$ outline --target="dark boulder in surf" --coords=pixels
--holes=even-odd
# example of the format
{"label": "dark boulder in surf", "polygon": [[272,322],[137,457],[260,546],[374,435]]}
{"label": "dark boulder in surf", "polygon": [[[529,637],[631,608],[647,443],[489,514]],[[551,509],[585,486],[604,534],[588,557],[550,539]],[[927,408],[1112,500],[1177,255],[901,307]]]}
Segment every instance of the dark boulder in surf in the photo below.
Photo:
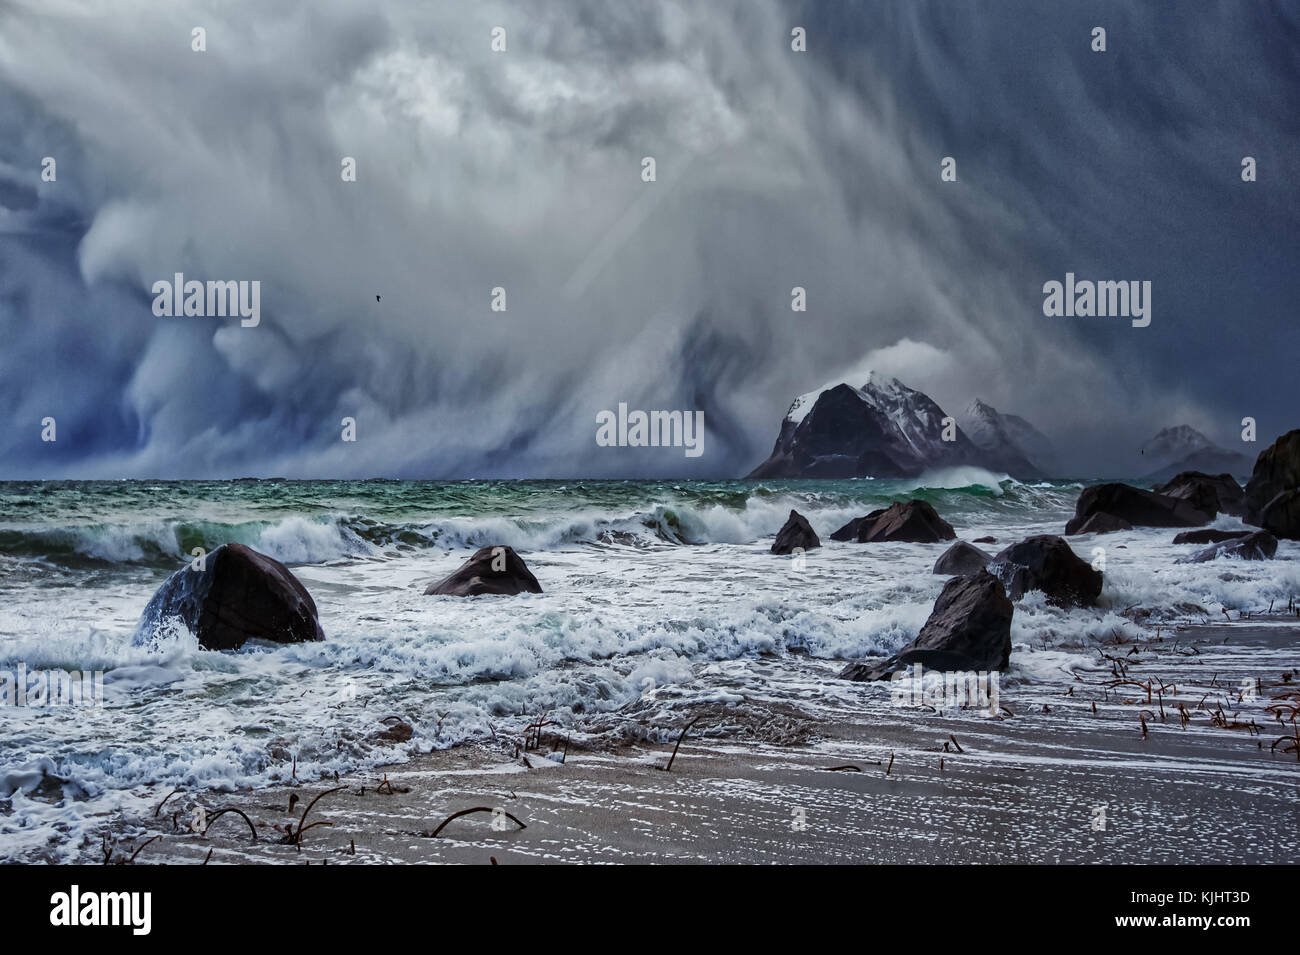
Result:
{"label": "dark boulder in surf", "polygon": [[1206,562],[1221,558],[1232,558],[1242,560],[1268,560],[1274,557],[1278,544],[1276,537],[1266,531],[1256,531],[1245,536],[1212,544],[1189,557],[1181,559],[1178,563],[1195,563]]}
{"label": "dark boulder in surf", "polygon": [[1133,525],[1124,519],[1105,512],[1098,512],[1087,517],[1081,524],[1077,524],[1073,521],[1069,523],[1073,530],[1066,530],[1071,537],[1090,533],[1095,534],[1102,534],[1133,529]]}
{"label": "dark boulder in surf", "polygon": [[468,596],[485,595],[516,595],[523,592],[542,593],[542,588],[523,560],[509,546],[482,547],[454,573],[439,581],[428,586],[424,595]]}
{"label": "dark boulder in surf", "polygon": [[772,554],[791,554],[796,550],[805,551],[820,547],[820,541],[805,517],[792,509],[786,522],[777,534],[771,549]]}
{"label": "dark boulder in surf", "polygon": [[932,572],[937,575],[964,575],[975,574],[984,569],[992,559],[991,555],[970,543],[958,541],[942,554],[934,566]]}
{"label": "dark boulder in surf", "polygon": [[[1300,487],[1300,428],[1284,434],[1258,456],[1251,476],[1244,490],[1245,521],[1256,526],[1265,526],[1262,522],[1265,509],[1281,493]],[[1276,535],[1287,537],[1300,536],[1273,530]]]}
{"label": "dark boulder in surf", "polygon": [[1244,491],[1230,474],[1211,475],[1196,471],[1186,471],[1178,474],[1167,483],[1154,485],[1154,493],[1186,501],[1212,518],[1221,512],[1234,516],[1242,516],[1244,512]]}
{"label": "dark boulder in surf", "polygon": [[1103,513],[1125,520],[1132,526],[1181,527],[1199,526],[1207,523],[1213,518],[1184,499],[1168,497],[1120,483],[1107,483],[1088,487],[1082,492],[1076,504],[1076,515],[1066,526],[1066,535],[1074,535],[1095,514]]}
{"label": "dark boulder in surf", "polygon": [[235,650],[253,637],[280,643],[308,642],[325,640],[314,602],[305,588],[283,564],[244,545],[229,542],[206,556],[198,570],[192,564],[168,577],[144,610],[136,636],[136,643],[147,643],[157,632],[159,625],[169,618],[179,618],[207,650]]}
{"label": "dark boulder in surf", "polygon": [[1210,528],[1181,532],[1173,538],[1172,544],[1203,544],[1218,543],[1248,536],[1252,532],[1247,530],[1237,531],[1229,531]]}
{"label": "dark boulder in surf", "polygon": [[883,508],[872,512],[866,516],[852,519],[829,536],[831,540],[843,542],[857,541],[859,531],[863,525],[873,520],[877,516],[883,513]]}
{"label": "dark boulder in surf", "polygon": [[1259,525],[1264,529],[1279,537],[1296,540],[1300,540],[1300,488],[1292,488],[1278,494],[1265,505],[1260,515]]}
{"label": "dark boulder in surf", "polygon": [[955,539],[956,535],[952,527],[940,517],[929,503],[919,500],[913,500],[906,502],[898,502],[887,508],[874,511],[864,517],[852,520],[831,535],[831,539],[839,541],[876,542],[909,542],[932,543]]}
{"label": "dark boulder in surf", "polygon": [[1030,590],[1039,590],[1047,595],[1049,602],[1059,606],[1091,606],[1102,590],[1102,574],[1075,554],[1061,537],[1050,535],[1037,535],[1012,545],[995,555],[990,569],[1003,583],[1011,600],[1017,600]]}
{"label": "dark boulder in surf", "polygon": [[940,671],[983,671],[1006,670],[1011,651],[1010,626],[1014,608],[1000,581],[984,569],[974,574],[955,577],[946,583],[929,617],[915,640],[900,652],[882,663],[863,661],[850,664],[840,674],[840,678],[859,682],[884,679],[899,670],[918,664],[925,669]]}

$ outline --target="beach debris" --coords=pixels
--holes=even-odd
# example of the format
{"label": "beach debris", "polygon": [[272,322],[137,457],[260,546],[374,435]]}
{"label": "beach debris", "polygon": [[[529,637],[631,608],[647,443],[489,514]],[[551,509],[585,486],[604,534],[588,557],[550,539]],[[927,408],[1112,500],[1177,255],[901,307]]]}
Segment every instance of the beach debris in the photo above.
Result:
{"label": "beach debris", "polygon": [[1290,721],[1292,729],[1292,733],[1289,736],[1285,735],[1280,737],[1274,741],[1270,748],[1271,752],[1275,750],[1279,744],[1285,744],[1282,749],[1282,753],[1295,752],[1298,761],[1300,761],[1300,726],[1297,725],[1296,717],[1293,715]]}
{"label": "beach debris", "polygon": [[295,844],[301,852],[302,837],[306,831],[317,826],[332,826],[334,823],[323,821],[317,822],[307,825],[306,820],[311,810],[318,801],[327,795],[348,788],[345,786],[338,786],[324,791],[312,799],[306,806],[295,830],[291,824],[285,826],[286,835],[280,840],[282,844]]}
{"label": "beach debris", "polygon": [[375,792],[387,795],[405,794],[411,792],[411,787],[394,787],[385,773],[381,781],[375,788]]}
{"label": "beach debris", "polygon": [[895,754],[891,752],[889,761],[888,765],[886,769],[886,775],[889,776],[892,774],[892,767],[895,761]]}
{"label": "beach debris", "polygon": [[208,818],[207,823],[201,834],[205,837],[217,820],[223,815],[229,813],[234,813],[244,819],[248,826],[253,840],[256,841],[257,837],[257,833],[254,824],[248,816],[240,809],[233,807],[225,807],[216,811]]}
{"label": "beach debris", "polygon": [[113,858],[113,847],[110,843],[107,833],[104,833],[102,844],[102,865],[108,865],[112,864],[121,865],[133,864],[143,849],[155,841],[162,839],[162,834],[157,834],[147,839],[132,851],[129,856],[124,854],[117,859]]}
{"label": "beach debris", "polygon": [[177,789],[173,789],[163,799],[155,809],[153,815],[155,818],[158,816],[159,812],[163,806],[172,796],[177,794],[181,790]]}
{"label": "beach debris", "polygon": [[514,822],[520,830],[527,828],[526,824],[509,812],[498,807],[479,806],[458,811],[445,818],[433,831],[424,836],[428,838],[436,838],[447,825],[458,818],[475,813],[484,812],[502,816]]}
{"label": "beach debris", "polygon": [[671,771],[672,766],[681,744],[690,729],[699,718],[699,716],[689,721],[683,728],[679,736],[666,766],[661,768],[665,771]]}
{"label": "beach debris", "polygon": [[[524,752],[539,750],[542,744],[542,730],[548,726],[556,726],[560,723],[548,719],[549,710],[542,713],[541,717],[524,727],[524,735],[523,748]],[[515,751],[518,757],[518,744]]]}

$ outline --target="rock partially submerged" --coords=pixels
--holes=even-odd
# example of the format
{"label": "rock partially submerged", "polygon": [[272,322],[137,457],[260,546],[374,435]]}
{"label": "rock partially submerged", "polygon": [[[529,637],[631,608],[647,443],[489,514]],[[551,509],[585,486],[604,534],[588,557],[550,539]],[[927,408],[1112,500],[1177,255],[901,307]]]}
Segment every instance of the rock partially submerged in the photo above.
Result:
{"label": "rock partially submerged", "polygon": [[1003,583],[1011,600],[1019,600],[1027,591],[1036,590],[1044,592],[1050,602],[1059,606],[1091,606],[1102,590],[1102,574],[1075,554],[1063,538],[1052,535],[1038,535],[1026,539],[1008,547],[994,557],[990,569]]}
{"label": "rock partially submerged", "polygon": [[986,568],[993,558],[990,554],[970,543],[959,541],[949,548],[936,562],[932,571],[935,575],[966,575],[975,574]]}
{"label": "rock partially submerged", "polygon": [[1096,534],[1102,534],[1133,529],[1133,525],[1126,520],[1109,513],[1101,512],[1093,514],[1085,519],[1081,525],[1072,520],[1067,528],[1067,535],[1074,536],[1091,533]]}
{"label": "rock partially submerged", "polygon": [[1300,540],[1300,488],[1292,488],[1278,494],[1265,505],[1260,516],[1260,526],[1279,537]]}
{"label": "rock partially submerged", "polygon": [[955,577],[946,583],[929,617],[915,640],[900,652],[882,663],[863,661],[850,664],[840,674],[841,678],[860,682],[885,679],[895,672],[917,664],[926,669],[941,671],[990,671],[1007,669],[1011,649],[1010,626],[1014,608],[1000,580],[981,569],[977,574]]}
{"label": "rock partially submerged", "polygon": [[898,502],[885,509],[879,509],[861,518],[853,519],[830,536],[835,541],[880,542],[893,541],[931,543],[955,539],[956,535],[952,527],[940,517],[929,503],[919,500],[913,500],[906,502]]}
{"label": "rock partially submerged", "polygon": [[1271,530],[1275,535],[1300,540],[1300,526],[1293,524],[1287,527],[1282,518],[1293,515],[1293,509],[1285,505],[1276,512],[1271,523],[1265,523],[1265,512],[1272,502],[1285,492],[1300,488],[1300,428],[1284,434],[1258,456],[1250,479],[1244,490],[1245,522]]}
{"label": "rock partially submerged", "polygon": [[468,596],[487,595],[516,595],[523,592],[542,593],[542,588],[523,560],[510,547],[499,545],[481,548],[455,572],[442,580],[428,586],[424,595]]}
{"label": "rock partially submerged", "polygon": [[178,617],[206,650],[235,650],[252,638],[284,643],[324,641],[315,604],[307,590],[283,564],[242,544],[228,542],[206,556],[197,570],[192,564],[172,574],[156,592],[143,613],[135,640],[143,644],[153,639],[163,621]]}
{"label": "rock partially submerged", "polygon": [[1174,537],[1172,544],[1204,544],[1217,543],[1241,538],[1253,533],[1249,530],[1231,531],[1210,528],[1181,532]]}
{"label": "rock partially submerged", "polygon": [[1200,563],[1222,558],[1231,558],[1243,560],[1268,560],[1274,557],[1278,544],[1277,538],[1266,531],[1256,531],[1245,536],[1216,543],[1178,561],[1180,563]]}
{"label": "rock partially submerged", "polygon": [[1212,518],[1220,512],[1235,516],[1242,516],[1245,510],[1243,489],[1231,475],[1226,473],[1211,475],[1197,471],[1183,471],[1167,483],[1154,485],[1154,493],[1173,498],[1185,500],[1195,508],[1207,514]]}
{"label": "rock partially submerged", "polygon": [[791,554],[796,550],[805,551],[820,547],[820,540],[805,517],[792,509],[786,522],[777,534],[771,549],[772,554]]}
{"label": "rock partially submerged", "polygon": [[1131,526],[1184,527],[1199,526],[1207,523],[1213,518],[1183,499],[1169,497],[1120,483],[1107,483],[1088,487],[1082,492],[1076,504],[1076,516],[1066,525],[1066,535],[1074,535],[1095,514],[1106,514],[1127,521]]}

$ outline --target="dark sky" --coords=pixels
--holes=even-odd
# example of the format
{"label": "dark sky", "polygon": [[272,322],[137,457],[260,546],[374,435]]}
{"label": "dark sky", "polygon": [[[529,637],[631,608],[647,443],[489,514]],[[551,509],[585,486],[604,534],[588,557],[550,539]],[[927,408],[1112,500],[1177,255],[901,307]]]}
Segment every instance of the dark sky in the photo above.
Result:
{"label": "dark sky", "polygon": [[[975,396],[1036,423],[1075,472],[1119,471],[1159,428],[1188,422],[1237,451],[1241,417],[1256,417],[1262,444],[1298,424],[1294,365],[1300,350],[1300,2],[1167,3],[661,2],[311,3],[111,4],[20,0],[0,10],[0,478],[168,476],[738,476],[765,457],[793,396],[876,368],[930,394],[954,415]],[[705,411],[704,455],[596,446],[595,414],[622,402],[633,408]],[[190,278],[261,281],[262,323],[154,316],[150,286],[178,271]],[[1071,271],[1081,278],[1152,282],[1152,321],[1044,317],[1042,285]],[[956,158],[958,182],[940,182],[941,157]],[[794,285],[808,289],[808,312],[789,310]],[[341,157],[357,158],[358,182],[340,180]],[[340,441],[342,417],[356,417],[358,441]],[[656,157],[657,182],[641,182],[642,157]],[[1242,157],[1258,160],[1257,182],[1241,181]],[[790,50],[794,26],[807,29],[808,52]],[[207,52],[190,50],[193,27],[207,29]],[[57,419],[58,441],[40,441],[44,417]],[[57,159],[57,181],[40,181],[44,156]],[[1091,51],[1093,27],[1106,28],[1106,53]],[[489,308],[496,286],[507,290],[506,312]],[[506,52],[490,49],[495,26],[506,29]]]}

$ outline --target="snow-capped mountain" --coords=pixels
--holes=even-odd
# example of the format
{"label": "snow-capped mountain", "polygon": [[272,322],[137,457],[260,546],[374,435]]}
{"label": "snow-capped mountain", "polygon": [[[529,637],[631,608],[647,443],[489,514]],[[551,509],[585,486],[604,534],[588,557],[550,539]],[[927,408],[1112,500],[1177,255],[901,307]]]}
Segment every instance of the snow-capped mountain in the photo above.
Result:
{"label": "snow-capped mountain", "polygon": [[[965,410],[958,420],[962,430],[982,451],[1014,462],[1019,458],[1032,470],[1053,475],[1057,469],[1055,450],[1050,440],[1021,416],[1002,413],[977,397]],[[1013,474],[1013,468],[1007,467],[1008,472]]]}
{"label": "snow-capped mountain", "polygon": [[985,453],[957,426],[952,441],[943,441],[945,413],[932,399],[891,377],[873,372],[860,388],[844,383],[830,384],[795,399],[785,417],[771,455],[747,476],[751,478],[780,478],[911,477],[933,468],[972,464],[1023,476],[1028,463],[1021,458],[1010,462],[1021,474],[1005,466],[1000,456]]}

